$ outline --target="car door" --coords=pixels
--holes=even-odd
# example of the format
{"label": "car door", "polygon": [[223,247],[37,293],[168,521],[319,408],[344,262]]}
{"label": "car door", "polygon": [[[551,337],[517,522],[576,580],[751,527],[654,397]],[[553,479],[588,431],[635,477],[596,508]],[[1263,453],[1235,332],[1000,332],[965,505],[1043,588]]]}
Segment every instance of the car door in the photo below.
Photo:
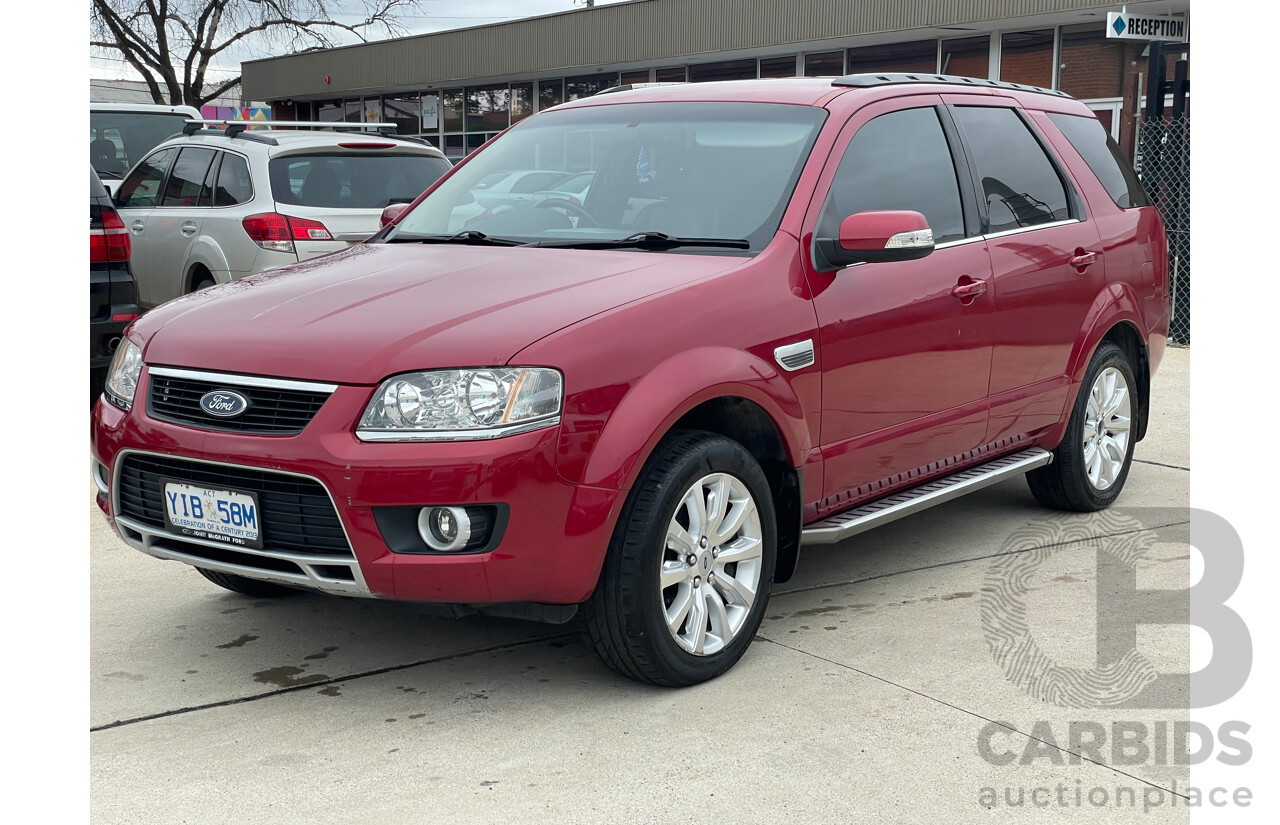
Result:
{"label": "car door", "polygon": [[982,443],[988,421],[985,407],[991,350],[991,297],[983,292],[991,273],[985,245],[980,235],[969,176],[956,173],[960,150],[940,97],[920,95],[872,104],[855,113],[843,131],[817,189],[814,231],[818,237],[833,237],[842,219],[857,212],[877,210],[913,210],[926,216],[938,246],[920,260],[855,264],[842,270],[809,272],[820,331],[818,344],[823,375],[821,442],[824,460],[824,501],[818,511],[826,513],[939,473]]}
{"label": "car door", "polygon": [[147,223],[148,242],[144,264],[150,272],[148,290],[143,299],[144,303],[156,305],[180,296],[187,291],[186,272],[192,246],[196,241],[210,204],[212,185],[209,175],[216,150],[199,146],[184,146],[181,150],[169,173],[160,203],[153,211]]}
{"label": "car door", "polygon": [[153,214],[163,194],[164,183],[169,169],[178,153],[177,147],[168,147],[156,151],[143,160],[122,182],[115,198],[115,204],[123,222],[129,231],[131,246],[131,265],[138,287],[140,302],[145,305],[154,305],[148,299],[156,275],[149,263],[149,253],[152,234],[147,232]]}
{"label": "car door", "polygon": [[1084,203],[1063,164],[1059,163],[1030,121],[1011,100],[992,97],[955,96],[948,99],[974,171],[993,274],[994,334],[991,370],[991,417],[987,441],[1034,434],[1061,421],[1069,387],[1068,362],[1093,301],[1107,285],[1097,224],[1087,219]]}

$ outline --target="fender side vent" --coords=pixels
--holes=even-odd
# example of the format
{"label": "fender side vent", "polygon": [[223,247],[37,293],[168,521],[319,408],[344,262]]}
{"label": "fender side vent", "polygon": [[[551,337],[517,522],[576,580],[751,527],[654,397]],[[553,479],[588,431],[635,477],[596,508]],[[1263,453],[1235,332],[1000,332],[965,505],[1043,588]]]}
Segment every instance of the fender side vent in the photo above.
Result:
{"label": "fender side vent", "polygon": [[795,371],[812,365],[816,362],[812,338],[804,341],[776,348],[774,352],[775,359],[785,371]]}

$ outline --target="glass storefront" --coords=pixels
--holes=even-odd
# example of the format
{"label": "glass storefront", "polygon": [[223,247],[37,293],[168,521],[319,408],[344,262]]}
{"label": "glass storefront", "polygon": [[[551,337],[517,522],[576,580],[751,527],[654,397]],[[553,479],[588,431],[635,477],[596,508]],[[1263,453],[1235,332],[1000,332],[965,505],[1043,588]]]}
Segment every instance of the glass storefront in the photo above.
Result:
{"label": "glass storefront", "polygon": [[[947,74],[986,78],[991,74],[992,34],[960,38],[905,41],[821,52],[796,51],[787,54],[613,72],[606,71],[572,76],[334,100],[296,101],[297,120],[395,123],[398,134],[422,136],[441,148],[456,162],[514,123],[566,101],[588,97],[619,84],[697,82],[763,77],[830,76],[859,73]],[[998,75],[1000,80],[1062,90],[1095,108],[1120,100],[1125,82],[1129,64],[1146,66],[1139,53],[1144,45],[1106,39],[1102,23],[999,33]],[[585,165],[593,150],[589,147],[564,146],[570,166]],[[1060,65],[1055,78],[1055,39]]]}

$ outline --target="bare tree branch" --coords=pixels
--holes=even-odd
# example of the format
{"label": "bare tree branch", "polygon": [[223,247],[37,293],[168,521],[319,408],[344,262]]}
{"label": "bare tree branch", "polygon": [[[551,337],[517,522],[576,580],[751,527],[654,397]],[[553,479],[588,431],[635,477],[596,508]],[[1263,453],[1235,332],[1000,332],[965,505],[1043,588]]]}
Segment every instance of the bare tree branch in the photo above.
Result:
{"label": "bare tree branch", "polygon": [[[379,36],[395,36],[407,32],[399,20],[402,14],[420,8],[420,0],[342,0],[342,6],[359,8],[351,13],[330,9],[333,0],[91,0],[91,49],[119,54],[145,81],[155,102],[200,106],[236,87],[241,78],[208,80],[209,71],[223,72],[213,64],[216,58],[248,50],[268,53],[303,51],[333,46],[351,35],[364,42]],[[348,23],[335,19],[335,11],[342,16],[363,16],[360,22]]]}

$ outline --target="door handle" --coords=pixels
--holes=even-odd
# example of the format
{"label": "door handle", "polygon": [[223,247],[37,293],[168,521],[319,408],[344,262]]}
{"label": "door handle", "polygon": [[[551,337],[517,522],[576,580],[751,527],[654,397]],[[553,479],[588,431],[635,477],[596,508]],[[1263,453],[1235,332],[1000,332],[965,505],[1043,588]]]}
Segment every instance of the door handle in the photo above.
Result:
{"label": "door handle", "polygon": [[193,234],[197,231],[197,226],[194,222],[188,221],[181,224],[180,229],[181,233],[188,236]]}
{"label": "door handle", "polygon": [[131,225],[131,231],[135,233],[141,233],[144,229],[145,224],[141,219],[133,221]]}
{"label": "door handle", "polygon": [[964,281],[953,288],[951,294],[964,303],[971,302],[973,299],[982,294],[987,290],[987,284],[985,280],[969,280],[964,276]]}
{"label": "door handle", "polygon": [[1099,255],[1095,252],[1077,249],[1075,254],[1068,261],[1070,265],[1076,268],[1079,273],[1083,273],[1090,266],[1096,263],[1099,259]]}

